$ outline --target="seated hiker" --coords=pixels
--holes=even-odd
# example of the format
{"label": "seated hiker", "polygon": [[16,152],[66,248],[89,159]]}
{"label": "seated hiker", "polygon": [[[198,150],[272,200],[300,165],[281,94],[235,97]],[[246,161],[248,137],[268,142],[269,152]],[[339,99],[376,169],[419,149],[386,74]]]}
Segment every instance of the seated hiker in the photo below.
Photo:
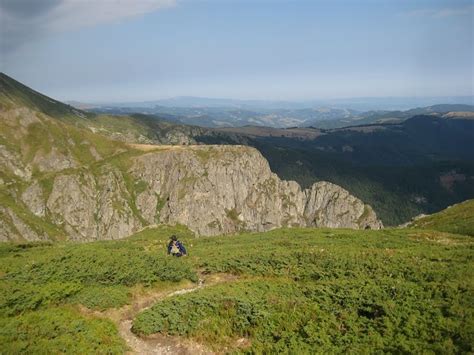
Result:
{"label": "seated hiker", "polygon": [[186,250],[184,246],[178,239],[176,235],[172,235],[170,241],[168,245],[168,255],[176,256],[177,257],[186,256],[187,254]]}

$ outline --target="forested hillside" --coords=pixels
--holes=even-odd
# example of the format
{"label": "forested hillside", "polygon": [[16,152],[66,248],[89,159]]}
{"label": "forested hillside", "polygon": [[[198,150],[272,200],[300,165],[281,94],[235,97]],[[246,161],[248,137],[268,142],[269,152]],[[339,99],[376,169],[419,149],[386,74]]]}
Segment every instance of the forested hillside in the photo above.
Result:
{"label": "forested hillside", "polygon": [[330,181],[344,187],[352,193],[372,205],[386,225],[396,225],[408,221],[413,217],[421,213],[432,213],[474,196],[474,119],[458,117],[416,116],[398,124],[385,124],[351,127],[333,130],[320,130],[308,129],[307,133],[292,129],[267,131],[255,128],[223,129],[202,135],[199,140],[207,143],[248,144],[257,148],[268,160],[272,169],[282,178],[295,180],[304,186],[320,180]]}

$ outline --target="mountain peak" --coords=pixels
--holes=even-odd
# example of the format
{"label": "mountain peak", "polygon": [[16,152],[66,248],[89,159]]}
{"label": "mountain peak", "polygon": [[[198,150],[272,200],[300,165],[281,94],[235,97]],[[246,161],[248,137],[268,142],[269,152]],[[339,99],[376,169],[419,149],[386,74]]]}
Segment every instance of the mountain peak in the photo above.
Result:
{"label": "mountain peak", "polygon": [[52,117],[61,119],[74,118],[84,118],[92,116],[92,114],[75,108],[38,92],[12,78],[1,71],[0,76],[0,107],[11,108],[17,106],[25,107],[39,111]]}

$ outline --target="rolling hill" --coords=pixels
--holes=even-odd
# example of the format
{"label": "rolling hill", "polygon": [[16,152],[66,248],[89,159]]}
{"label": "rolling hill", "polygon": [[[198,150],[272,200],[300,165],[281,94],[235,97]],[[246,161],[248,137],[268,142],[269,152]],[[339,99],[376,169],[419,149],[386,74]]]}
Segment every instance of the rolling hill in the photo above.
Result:
{"label": "rolling hill", "polygon": [[169,144],[187,144],[194,143],[192,136],[200,134],[201,128],[181,125],[169,122],[156,116],[149,116],[137,114],[129,116],[122,116],[90,113],[73,107],[43,95],[24,85],[3,73],[0,73],[0,107],[4,110],[15,108],[26,108],[30,110],[37,111],[57,120],[73,125],[80,128],[85,128],[95,133],[125,142]]}
{"label": "rolling hill", "polygon": [[[401,111],[383,110],[363,111],[346,108],[327,106],[322,105],[303,107],[299,104],[295,107],[272,107],[272,103],[268,102],[266,107],[264,102],[258,105],[232,104],[232,101],[222,100],[219,104],[204,100],[189,100],[177,100],[136,103],[127,103],[111,105],[101,105],[93,106],[76,103],[77,107],[87,107],[93,113],[130,115],[136,113],[159,116],[176,123],[212,128],[216,128],[253,126],[279,128],[300,127],[314,127],[322,129],[331,129],[357,125],[364,125],[378,123],[396,123],[401,122],[416,115],[431,115],[441,117],[448,114],[453,117],[467,115],[474,116],[474,105],[462,104],[440,104]],[[280,105],[285,106],[285,102]],[[180,106],[176,106],[179,102]]]}

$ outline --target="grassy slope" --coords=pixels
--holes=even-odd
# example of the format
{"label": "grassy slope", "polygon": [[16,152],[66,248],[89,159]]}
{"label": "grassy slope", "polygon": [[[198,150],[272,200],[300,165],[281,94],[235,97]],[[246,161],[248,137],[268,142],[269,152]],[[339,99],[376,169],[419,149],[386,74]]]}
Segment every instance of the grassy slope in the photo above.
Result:
{"label": "grassy slope", "polygon": [[[72,174],[87,170],[96,173],[100,168],[112,160],[117,161],[121,157],[126,160],[126,156],[135,153],[123,143],[111,140],[88,130],[58,119],[35,110],[26,111],[17,116],[7,112],[0,126],[0,145],[4,145],[8,151],[13,152],[22,165],[32,167],[32,177],[44,187],[47,194],[51,192],[52,184],[56,175],[67,173]],[[18,198],[31,182],[26,182],[14,175],[10,169],[0,169],[0,177],[5,184],[0,184],[0,201],[2,205],[10,208],[27,224],[34,230],[42,234],[44,232],[54,239],[60,239],[64,237],[64,231],[52,224],[48,217],[42,218],[36,217]],[[76,162],[77,167],[57,172],[40,172],[34,162],[35,157],[48,155],[53,149],[60,154],[70,158]],[[35,122],[25,127],[21,124],[21,119],[34,119]],[[8,102],[15,107],[25,107],[9,99],[2,102]],[[99,156],[101,160],[97,161],[93,153]],[[5,99],[5,95],[0,95],[0,99]],[[20,99],[15,95],[15,100]],[[78,118],[78,123],[82,119]]]}
{"label": "grassy slope", "polygon": [[3,73],[0,73],[0,107],[7,109],[20,106],[21,107],[27,107],[63,120],[82,119],[93,117],[94,115],[74,108],[59,101],[55,100],[35,91],[30,88],[11,78]]}
{"label": "grassy slope", "polygon": [[[119,354],[124,347],[115,329],[108,321],[82,315],[76,303],[100,310],[123,305],[129,301],[138,288],[170,287],[182,280],[196,281],[198,271],[205,274],[228,273],[239,275],[239,281],[214,286],[161,302],[138,316],[134,323],[134,332],[147,334],[159,331],[192,338],[219,349],[227,348],[240,351],[236,340],[244,338],[246,349],[256,352],[297,351],[320,352],[365,351],[430,351],[457,352],[471,351],[474,340],[473,268],[472,255],[474,244],[469,237],[422,230],[404,230],[362,231],[318,229],[283,229],[265,233],[245,234],[233,237],[195,238],[186,229],[178,227],[162,227],[144,231],[126,240],[80,244],[5,244],[0,246],[0,340],[6,351],[34,351],[48,339],[50,352],[64,349],[64,340],[76,344],[75,352],[106,351]],[[166,258],[165,251],[167,237],[176,232],[188,247],[190,257],[182,259]],[[108,339],[102,343],[80,341],[83,336]],[[37,328],[61,331],[38,332]]]}
{"label": "grassy slope", "polygon": [[71,106],[46,96],[26,86],[1,72],[0,74],[0,109],[10,109],[20,107],[26,107],[44,114],[74,126],[91,129],[113,139],[131,142],[138,142],[181,143],[178,137],[198,135],[204,130],[197,127],[174,124],[161,119],[155,116],[138,115],[100,115],[77,109]]}
{"label": "grassy slope", "polygon": [[418,228],[423,228],[437,230],[445,232],[474,236],[474,200],[470,200],[457,204],[442,211],[419,219],[413,222],[411,226]]}

